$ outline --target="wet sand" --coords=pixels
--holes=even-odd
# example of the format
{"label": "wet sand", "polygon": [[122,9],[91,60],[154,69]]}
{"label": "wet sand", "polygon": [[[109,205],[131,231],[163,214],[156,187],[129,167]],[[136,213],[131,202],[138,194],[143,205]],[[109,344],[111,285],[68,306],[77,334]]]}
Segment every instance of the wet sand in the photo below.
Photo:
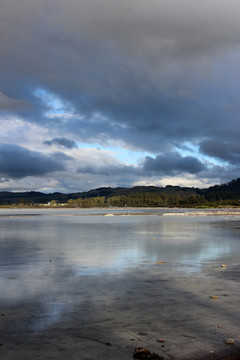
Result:
{"label": "wet sand", "polygon": [[[203,264],[200,272],[187,272],[179,264],[167,263],[156,264],[143,262],[139,268],[114,275],[107,273],[99,278],[92,275],[81,276],[71,284],[71,298],[61,299],[62,303],[51,303],[55,310],[51,313],[46,311],[43,298],[32,298],[21,303],[8,303],[0,300],[0,359],[8,360],[57,359],[87,359],[132,360],[135,347],[144,347],[168,359],[186,360],[197,359],[230,359],[229,354],[234,359],[239,359],[240,343],[239,325],[240,321],[240,265],[230,264],[224,268],[219,264]],[[224,341],[229,338],[234,339],[234,345],[227,345]]]}

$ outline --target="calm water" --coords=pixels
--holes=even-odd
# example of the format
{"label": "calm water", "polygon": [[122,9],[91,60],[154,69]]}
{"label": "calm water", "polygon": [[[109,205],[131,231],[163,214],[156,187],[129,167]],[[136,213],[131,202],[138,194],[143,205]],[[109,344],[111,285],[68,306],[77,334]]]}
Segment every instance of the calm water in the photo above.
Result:
{"label": "calm water", "polygon": [[[46,313],[53,318],[60,314],[62,306],[73,301],[70,295],[76,285],[81,283],[83,292],[86,292],[87,286],[86,278],[95,279],[95,283],[108,276],[119,276],[125,272],[134,271],[142,266],[150,266],[159,261],[164,261],[171,265],[179,266],[184,272],[200,272],[204,263],[238,263],[240,255],[240,228],[239,217],[235,216],[162,216],[163,212],[171,211],[159,209],[135,210],[122,209],[114,210],[58,210],[47,209],[41,210],[0,210],[0,286],[1,290],[0,303],[20,303],[24,301],[33,301],[41,297],[47,306]],[[116,216],[103,216],[108,213]]]}

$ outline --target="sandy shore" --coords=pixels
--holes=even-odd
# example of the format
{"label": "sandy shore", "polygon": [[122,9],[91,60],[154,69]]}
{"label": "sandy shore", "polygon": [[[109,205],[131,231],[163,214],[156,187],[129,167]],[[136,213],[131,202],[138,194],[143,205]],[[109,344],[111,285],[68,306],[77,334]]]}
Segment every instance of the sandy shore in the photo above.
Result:
{"label": "sandy shore", "polygon": [[[36,298],[22,303],[5,303],[0,300],[0,358],[6,360],[59,359],[101,359],[132,360],[135,347],[143,346],[167,359],[220,359],[230,354],[238,355],[240,348],[240,309],[239,305],[240,293],[240,266],[231,264],[224,268],[219,264],[203,264],[200,272],[188,272],[176,264],[163,263],[159,264],[144,263],[137,271],[126,271],[117,276],[107,275],[100,280],[93,276],[84,276],[75,284],[72,296],[75,305],[63,301],[62,307],[59,312],[46,313],[43,299]],[[234,339],[234,345],[227,345],[224,341],[229,338]]]}
{"label": "sandy shore", "polygon": [[222,210],[214,209],[211,209],[207,210],[196,210],[189,212],[188,211],[182,212],[173,212],[163,213],[163,216],[240,216],[240,212],[239,209],[228,209]]}

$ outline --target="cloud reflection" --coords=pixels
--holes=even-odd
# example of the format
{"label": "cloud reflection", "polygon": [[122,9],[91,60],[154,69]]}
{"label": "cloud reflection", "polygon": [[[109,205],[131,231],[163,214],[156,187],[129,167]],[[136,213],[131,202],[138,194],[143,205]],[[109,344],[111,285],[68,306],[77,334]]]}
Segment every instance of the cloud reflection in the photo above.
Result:
{"label": "cloud reflection", "polygon": [[[42,216],[32,217],[1,217],[0,252],[1,271],[0,286],[4,290],[1,294],[0,303],[16,306],[24,302],[41,302],[41,313],[36,314],[33,320],[35,329],[41,330],[59,320],[65,311],[69,311],[75,305],[85,301],[95,301],[101,295],[100,282],[111,281],[140,270],[143,265],[151,269],[155,268],[161,271],[167,271],[168,267],[180,267],[182,271],[202,271],[198,263],[215,262],[223,262],[227,259],[235,259],[239,257],[236,246],[236,226],[236,221],[225,219],[226,227],[222,227],[223,218],[219,217],[180,217],[170,217],[143,215],[125,216],[50,216],[47,211],[42,210]],[[162,260],[170,265],[164,266],[156,264],[157,260]]]}

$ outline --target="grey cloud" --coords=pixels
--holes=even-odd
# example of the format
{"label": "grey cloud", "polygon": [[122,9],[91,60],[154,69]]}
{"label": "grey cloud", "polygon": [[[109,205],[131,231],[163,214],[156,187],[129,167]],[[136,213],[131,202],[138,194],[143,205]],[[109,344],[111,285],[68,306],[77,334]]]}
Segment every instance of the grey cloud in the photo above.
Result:
{"label": "grey cloud", "polygon": [[3,178],[4,177],[0,178],[0,183],[4,183],[9,181],[9,179]]}
{"label": "grey cloud", "polygon": [[200,143],[200,151],[209,156],[215,158],[229,162],[233,164],[239,164],[240,162],[240,143],[228,143],[223,141],[209,140],[205,140]]}
{"label": "grey cloud", "polygon": [[[54,5],[45,0],[39,4],[29,0],[24,0],[15,5],[10,1],[3,5],[1,12],[8,21],[3,23],[4,37],[1,46],[3,75],[2,84],[13,93],[14,89],[8,79],[15,78],[14,87],[26,96],[26,89],[40,86],[54,92],[74,105],[79,112],[85,114],[87,120],[83,124],[79,120],[80,126],[86,127],[87,136],[91,136],[94,125],[88,127],[86,123],[94,112],[100,112],[111,121],[105,133],[110,137],[116,134],[130,144],[134,139],[127,136],[124,126],[134,131],[138,148],[141,144],[140,133],[147,128],[149,133],[166,136],[170,131],[172,139],[187,129],[190,136],[196,136],[197,129],[192,120],[200,111],[202,119],[207,118],[201,100],[186,103],[181,96],[176,100],[174,93],[198,93],[202,86],[202,77],[208,80],[212,59],[204,56],[208,50],[219,49],[223,46],[229,46],[239,41],[240,24],[237,14],[240,6],[237,1],[228,2],[224,0],[220,4],[213,1],[210,5],[207,0],[200,3],[187,0],[156,3],[152,0],[148,2],[133,0],[130,5],[128,1],[114,2],[109,0],[85,2],[72,0],[65,3],[61,1]],[[40,114],[31,118],[43,122]],[[114,131],[119,124],[124,125],[120,131]],[[180,127],[174,134],[171,128],[175,126]],[[18,48],[17,56],[13,56],[16,48]],[[196,81],[198,72],[201,79]],[[200,85],[200,89],[196,88],[196,83]],[[21,46],[14,46],[17,41]],[[200,126],[202,133],[205,126]],[[146,145],[151,146],[151,140]]]}
{"label": "grey cloud", "polygon": [[79,166],[77,170],[78,173],[86,173],[99,175],[112,176],[125,176],[153,176],[157,175],[161,176],[168,175],[174,175],[187,173],[190,174],[196,174],[206,169],[205,165],[201,163],[198,159],[190,156],[183,157],[177,153],[164,153],[166,154],[159,155],[154,158],[147,156],[141,165],[137,166],[125,165],[119,164],[115,165],[111,164],[103,166],[94,165],[87,165]]}
{"label": "grey cloud", "polygon": [[215,184],[216,183],[226,183],[232,180],[233,179],[237,179],[239,176],[240,170],[240,166],[232,165],[223,166],[217,165],[212,166],[207,168],[199,174],[202,179],[210,179],[208,180],[214,179]]}
{"label": "grey cloud", "polygon": [[[3,108],[14,109],[13,99],[21,99],[34,105],[24,117],[25,121],[33,121],[52,130],[56,129],[64,136],[44,141],[46,145],[54,145],[70,149],[75,147],[75,143],[65,138],[64,134],[74,133],[74,138],[82,142],[108,144],[115,141],[123,143],[128,148],[147,150],[153,153],[173,152],[175,147],[182,149],[186,143],[201,143],[202,139],[211,138],[212,144],[201,144],[200,149],[203,153],[235,163],[238,159],[236,150],[233,146],[223,151],[217,150],[217,144],[223,141],[227,144],[238,142],[239,113],[234,106],[240,90],[240,86],[236,79],[239,68],[238,56],[240,41],[239,0],[204,0],[200,2],[193,0],[170,0],[163,2],[137,0],[127,1],[98,0],[84,1],[74,0],[60,1],[7,0],[1,6],[1,32],[0,81],[2,94],[7,94],[12,103],[5,106],[8,99],[2,98]],[[161,156],[146,159],[143,169],[149,172],[175,174],[184,171],[197,174],[201,171],[201,162],[193,158],[169,158],[168,165]],[[52,110],[50,105],[42,103],[33,93],[39,87],[59,96],[62,101],[72,109],[74,116],[64,118],[60,113],[50,120],[45,113]],[[15,102],[15,111],[20,110]],[[112,168],[113,173],[119,170]],[[107,175],[107,169],[102,169]]]}
{"label": "grey cloud", "polygon": [[94,165],[89,165],[79,166],[77,169],[77,173],[85,173],[94,175],[115,176],[124,176],[124,175],[128,177],[132,175],[137,176],[135,175],[140,174],[140,173],[139,169],[132,166],[122,165],[123,164],[113,165],[109,165],[102,166]]}
{"label": "grey cloud", "polygon": [[20,146],[9,144],[0,144],[0,172],[1,176],[5,177],[14,178],[22,178],[28,176],[41,176],[55,171],[64,170],[64,166],[59,162],[53,159],[38,152],[29,150],[29,149]]}
{"label": "grey cloud", "polygon": [[78,148],[77,143],[69,139],[65,138],[55,138],[51,140],[47,140],[43,142],[43,144],[51,146],[52,145],[56,145],[60,147],[69,149]]}
{"label": "grey cloud", "polygon": [[0,92],[0,111],[17,111],[26,110],[30,108],[30,104],[29,104],[24,101],[17,99],[11,98]]}
{"label": "grey cloud", "polygon": [[196,174],[204,170],[205,166],[197,159],[191,156],[182,157],[179,153],[168,153],[163,155],[159,155],[154,158],[147,156],[144,163],[143,167],[147,175],[148,172],[169,175],[175,175],[185,173]]}
{"label": "grey cloud", "polygon": [[64,161],[74,160],[74,158],[73,157],[66,154],[62,152],[57,152],[53,153],[51,157],[53,157],[51,158],[59,162]]}
{"label": "grey cloud", "polygon": [[204,164],[194,157],[188,156],[183,157],[177,153],[167,153],[152,157],[147,156],[139,166],[124,165],[120,163],[115,165],[113,164],[98,166],[97,164],[81,165],[77,168],[77,173],[92,179],[97,178],[96,182],[99,181],[106,186],[112,185],[113,186],[132,186],[137,180],[146,179],[151,182],[157,179],[162,179],[166,176],[175,176],[196,175],[198,179],[203,179],[204,181],[208,178],[211,182],[215,181],[216,183],[227,182],[239,176],[240,166],[230,166],[232,165],[225,166]]}

